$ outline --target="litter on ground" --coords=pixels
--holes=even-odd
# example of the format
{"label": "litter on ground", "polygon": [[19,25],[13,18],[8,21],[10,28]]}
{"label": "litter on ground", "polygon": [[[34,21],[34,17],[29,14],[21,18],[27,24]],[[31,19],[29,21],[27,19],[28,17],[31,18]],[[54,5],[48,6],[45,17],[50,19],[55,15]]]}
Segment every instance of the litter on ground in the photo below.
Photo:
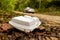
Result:
{"label": "litter on ground", "polygon": [[8,22],[12,25],[12,26],[19,30],[26,32],[29,32],[34,30],[34,29],[39,27],[40,24],[41,26],[41,22],[38,17],[33,17],[26,15],[24,16],[20,16],[12,18],[12,20]]}

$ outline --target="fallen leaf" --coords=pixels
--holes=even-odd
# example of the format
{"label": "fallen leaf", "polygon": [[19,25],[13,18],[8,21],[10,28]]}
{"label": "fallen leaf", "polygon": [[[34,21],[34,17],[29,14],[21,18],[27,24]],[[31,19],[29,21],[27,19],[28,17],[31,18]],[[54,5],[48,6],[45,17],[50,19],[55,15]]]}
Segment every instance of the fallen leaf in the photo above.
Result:
{"label": "fallen leaf", "polygon": [[12,28],[13,27],[9,24],[5,23],[1,25],[3,26],[1,28],[5,31]]}

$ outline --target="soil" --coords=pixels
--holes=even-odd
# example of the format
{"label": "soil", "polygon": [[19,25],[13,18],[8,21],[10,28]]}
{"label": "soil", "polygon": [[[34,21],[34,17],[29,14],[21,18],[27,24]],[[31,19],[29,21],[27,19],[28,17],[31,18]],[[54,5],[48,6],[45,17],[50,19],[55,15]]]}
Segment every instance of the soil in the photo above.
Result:
{"label": "soil", "polygon": [[0,40],[60,40],[60,33],[59,32],[60,30],[56,29],[50,28],[50,31],[44,30],[46,29],[41,29],[41,30],[38,28],[32,31],[33,32],[26,33],[15,28],[8,23],[2,23],[4,24],[0,24]]}
{"label": "soil", "polygon": [[[42,16],[39,15],[37,15],[38,17],[42,18],[41,20],[42,24],[39,26],[39,28],[35,29],[32,32],[26,33],[26,32],[21,31],[17,29],[12,26],[8,22],[4,22],[4,20],[0,18],[0,40],[60,40],[60,24],[58,24],[52,21],[45,20],[46,18],[43,19]],[[47,19],[49,19],[50,17],[48,17]],[[36,16],[35,14],[34,14]],[[33,16],[33,15],[32,15]],[[46,16],[47,17],[47,16]],[[8,18],[9,18],[9,17]],[[52,17],[51,18],[52,18]]]}

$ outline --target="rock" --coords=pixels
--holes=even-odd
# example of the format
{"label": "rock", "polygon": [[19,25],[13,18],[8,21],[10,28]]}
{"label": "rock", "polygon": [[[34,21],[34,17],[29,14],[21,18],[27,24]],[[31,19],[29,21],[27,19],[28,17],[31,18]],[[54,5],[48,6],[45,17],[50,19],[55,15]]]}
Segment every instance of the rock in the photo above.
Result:
{"label": "rock", "polygon": [[53,37],[56,37],[56,33],[51,33],[52,38]]}
{"label": "rock", "polygon": [[52,40],[57,40],[59,39],[55,37],[51,37]]}
{"label": "rock", "polygon": [[38,38],[40,40],[42,40],[40,35]]}
{"label": "rock", "polygon": [[30,38],[29,40],[36,40],[34,38]]}
{"label": "rock", "polygon": [[48,37],[46,37],[46,40],[52,40]]}
{"label": "rock", "polygon": [[38,28],[41,30],[45,29],[45,27],[41,26]]}

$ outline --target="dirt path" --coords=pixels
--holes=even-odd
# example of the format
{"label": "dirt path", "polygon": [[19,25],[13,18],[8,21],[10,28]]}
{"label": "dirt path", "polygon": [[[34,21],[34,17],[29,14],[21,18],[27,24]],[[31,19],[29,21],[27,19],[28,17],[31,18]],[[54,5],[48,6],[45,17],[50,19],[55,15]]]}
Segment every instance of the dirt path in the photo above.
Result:
{"label": "dirt path", "polygon": [[36,16],[40,18],[41,19],[47,20],[48,21],[52,21],[58,23],[60,23],[60,16],[53,16],[49,15],[37,14],[27,14],[29,15]]}
{"label": "dirt path", "polygon": [[54,16],[50,15],[38,14],[34,14],[30,13],[32,14],[28,13],[18,12],[15,11],[15,13],[26,14],[24,15],[36,16],[40,18],[41,19],[47,20],[48,21],[52,21],[60,24],[60,16]]}
{"label": "dirt path", "polygon": [[[17,30],[16,32],[16,29],[10,31],[10,32],[7,33],[9,33],[12,31],[12,33],[10,34],[9,35],[15,37],[13,38],[12,39],[17,38],[15,39],[20,40],[18,39],[24,40],[60,40],[60,28],[58,30],[58,28],[54,28],[58,26],[59,26],[60,27],[60,18],[59,16],[53,16],[49,15],[37,14],[32,14],[20,12],[16,12],[15,10],[15,13],[27,15],[39,17],[38,18],[43,22],[45,23],[41,25],[40,28],[43,27],[48,27],[44,29],[50,30],[49,26],[50,27],[52,27],[52,30],[51,28],[52,31],[49,31],[37,29],[36,31],[36,28],[33,32],[29,33],[25,34],[27,33],[25,33]],[[7,35],[10,39],[11,39],[10,37]],[[16,35],[16,33],[17,33],[17,34]],[[21,34],[22,34],[22,35],[21,36]],[[58,25],[58,24],[59,24],[59,25]]]}
{"label": "dirt path", "polygon": [[[60,40],[60,28],[57,28],[57,26],[60,27],[60,17],[59,16],[43,15],[43,14],[29,14],[29,13],[17,12],[15,11],[15,13],[18,13],[18,14],[25,14],[26,15],[36,16],[39,17],[40,20],[41,20],[42,23],[39,28],[36,29],[29,33],[26,33],[16,29],[16,28],[11,28],[12,26],[9,23],[2,23],[2,24],[0,24],[0,40]],[[10,15],[10,16],[8,15],[9,16],[7,19],[12,15]],[[45,29],[42,28],[42,27],[45,27]],[[43,29],[42,31],[41,29]],[[0,20],[1,21],[1,20]],[[59,25],[58,24],[59,24]],[[10,28],[11,28],[11,29]]]}
{"label": "dirt path", "polygon": [[48,23],[54,25],[52,24],[56,25],[54,24],[59,24],[60,26],[60,16],[55,16],[42,14],[33,13],[35,14],[29,13],[18,12],[14,11],[16,13],[27,15],[34,16],[38,17],[41,21],[47,21]]}

